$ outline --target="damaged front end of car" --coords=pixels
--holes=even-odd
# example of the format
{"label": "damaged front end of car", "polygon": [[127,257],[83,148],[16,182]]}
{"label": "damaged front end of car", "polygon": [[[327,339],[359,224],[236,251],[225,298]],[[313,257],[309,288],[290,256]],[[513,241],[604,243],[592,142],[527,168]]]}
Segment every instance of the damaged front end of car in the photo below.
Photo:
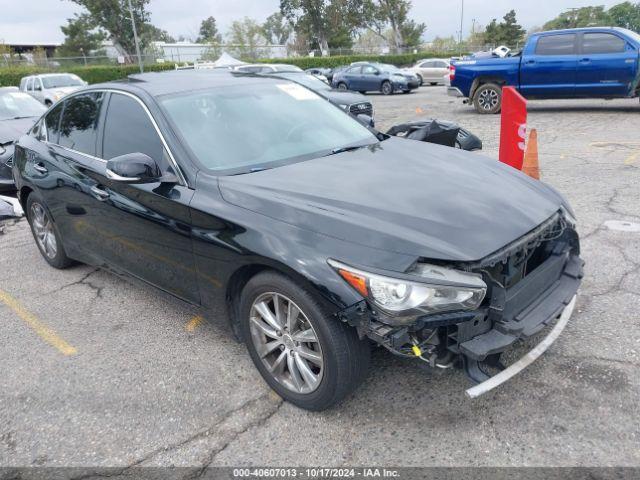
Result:
{"label": "damaged front end of car", "polygon": [[[397,355],[422,361],[438,368],[461,367],[477,386],[466,392],[473,397],[486,392],[515,375],[541,354],[563,329],[573,308],[575,297],[583,275],[583,262],[580,257],[579,240],[572,215],[566,209],[561,209],[529,233],[476,262],[441,262],[422,258],[403,274],[366,270],[334,261],[329,262],[340,276],[366,299],[339,313],[341,320],[357,328],[361,337],[367,337]],[[552,332],[536,349],[505,370],[500,356],[520,342],[540,332],[546,327],[552,327]],[[501,372],[491,377],[488,372],[497,370]]]}

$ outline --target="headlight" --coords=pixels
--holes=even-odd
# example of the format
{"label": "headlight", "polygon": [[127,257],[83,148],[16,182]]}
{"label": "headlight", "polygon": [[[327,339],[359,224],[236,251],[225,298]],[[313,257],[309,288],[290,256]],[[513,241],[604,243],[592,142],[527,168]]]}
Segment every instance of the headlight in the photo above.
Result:
{"label": "headlight", "polygon": [[401,278],[395,278],[363,271],[329,259],[329,263],[345,281],[384,312],[393,316],[414,316],[446,311],[471,310],[478,308],[485,296],[487,287],[480,275],[445,268],[436,265],[420,264]]}

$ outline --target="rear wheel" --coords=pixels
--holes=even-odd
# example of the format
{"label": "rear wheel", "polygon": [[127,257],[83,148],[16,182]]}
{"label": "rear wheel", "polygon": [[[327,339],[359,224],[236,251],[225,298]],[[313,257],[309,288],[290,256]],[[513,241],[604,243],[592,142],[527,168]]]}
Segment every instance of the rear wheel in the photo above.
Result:
{"label": "rear wheel", "polygon": [[31,193],[27,199],[27,217],[35,240],[39,250],[43,257],[52,267],[64,270],[75,263],[66,254],[63,247],[60,236],[54,223],[50,215],[43,202],[35,193]]}
{"label": "rear wheel", "polygon": [[393,85],[388,81],[384,81],[381,85],[381,92],[385,95],[389,95],[393,93]]}
{"label": "rear wheel", "polygon": [[366,375],[369,361],[369,343],[358,339],[356,331],[326,313],[309,292],[281,274],[273,272],[265,272],[257,275],[250,280],[242,291],[240,303],[240,328],[252,360],[266,382],[284,399],[302,408],[310,410],[323,410],[338,402],[355,389]]}
{"label": "rear wheel", "polygon": [[475,92],[473,98],[473,103],[477,112],[483,114],[494,114],[499,112],[501,108],[501,103],[502,91],[499,85],[491,83],[480,85]]}
{"label": "rear wheel", "polygon": [[338,90],[344,91],[348,90],[348,87],[346,83],[342,82],[339,82],[337,86]]}

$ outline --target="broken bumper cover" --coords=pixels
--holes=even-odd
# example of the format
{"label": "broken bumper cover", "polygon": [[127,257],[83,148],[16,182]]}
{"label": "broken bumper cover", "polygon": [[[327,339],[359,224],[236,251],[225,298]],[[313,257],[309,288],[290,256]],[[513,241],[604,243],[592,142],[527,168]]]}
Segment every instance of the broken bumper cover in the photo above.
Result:
{"label": "broken bumper cover", "polygon": [[575,306],[576,300],[575,295],[562,312],[557,323],[541,343],[513,364],[487,380],[466,390],[466,394],[471,398],[476,398],[506,382],[519,373],[532,363],[546,351],[560,335],[566,326],[571,316]]}

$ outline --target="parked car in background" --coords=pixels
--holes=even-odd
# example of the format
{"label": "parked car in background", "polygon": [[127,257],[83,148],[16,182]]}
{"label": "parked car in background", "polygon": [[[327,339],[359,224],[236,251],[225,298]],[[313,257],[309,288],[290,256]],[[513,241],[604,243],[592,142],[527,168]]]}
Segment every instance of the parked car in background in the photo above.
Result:
{"label": "parked car in background", "polygon": [[342,109],[355,116],[361,115],[365,115],[369,117],[373,120],[374,112],[372,103],[362,94],[355,92],[334,89],[326,83],[316,77],[305,72],[277,72],[263,74],[272,77],[285,79],[303,85]]}
{"label": "parked car in background", "polygon": [[247,73],[257,73],[290,72],[303,72],[303,70],[295,65],[283,64],[246,64],[234,67],[232,70]]}
{"label": "parked car in background", "polygon": [[450,61],[447,59],[437,59],[426,59],[418,61],[415,65],[405,70],[416,75],[419,79],[420,85],[426,84],[435,85],[444,83],[444,77],[449,73]]}
{"label": "parked car in background", "polygon": [[46,111],[46,107],[27,94],[19,91],[18,87],[2,87],[0,91],[0,192],[15,190],[14,182],[11,169],[13,160],[14,143],[31,128],[37,119]]}
{"label": "parked car in background", "polygon": [[332,81],[332,87],[342,90],[352,90],[364,93],[370,91],[381,91],[385,96],[400,91],[404,93],[408,93],[419,87],[420,83],[418,77],[412,73],[407,73],[392,65],[376,63],[369,63],[357,62],[342,71],[334,74]]}
{"label": "parked car in background", "polygon": [[68,94],[88,84],[75,74],[63,73],[53,73],[51,74],[42,74],[23,77],[20,83],[20,91],[25,92],[47,106],[51,105]]}
{"label": "parked car in background", "polygon": [[[16,145],[13,173],[36,245],[47,264],[64,269],[78,260],[142,281],[216,315],[226,311],[233,331],[245,343],[252,361],[268,385],[287,401],[310,410],[324,410],[344,398],[362,382],[368,372],[371,341],[412,362],[443,368],[462,366],[481,391],[489,391],[524,368],[518,361],[490,380],[488,366],[500,366],[500,355],[549,325],[554,330],[536,350],[539,355],[559,335],[571,315],[582,276],[579,239],[571,206],[554,188],[500,162],[461,150],[386,136],[369,129],[310,90],[279,78],[193,70],[133,75],[130,81],[96,85],[71,95],[48,111]],[[540,383],[525,377],[515,388],[520,396],[536,390]],[[430,392],[452,376],[428,379]]]}
{"label": "parked car in background", "polygon": [[330,84],[333,76],[333,69],[329,68],[309,68],[311,69],[306,69],[305,72],[309,73],[322,79],[323,76]]}
{"label": "parked car in background", "polygon": [[530,99],[573,98],[622,98],[637,97],[640,92],[640,71],[639,67],[640,35],[627,29],[603,27],[584,28],[560,30],[535,33],[529,37],[520,55],[502,58],[475,58],[452,62],[451,71],[451,86],[447,89],[450,95],[463,97],[472,103],[478,113],[492,114],[501,111],[502,87],[513,86],[525,97]]}

